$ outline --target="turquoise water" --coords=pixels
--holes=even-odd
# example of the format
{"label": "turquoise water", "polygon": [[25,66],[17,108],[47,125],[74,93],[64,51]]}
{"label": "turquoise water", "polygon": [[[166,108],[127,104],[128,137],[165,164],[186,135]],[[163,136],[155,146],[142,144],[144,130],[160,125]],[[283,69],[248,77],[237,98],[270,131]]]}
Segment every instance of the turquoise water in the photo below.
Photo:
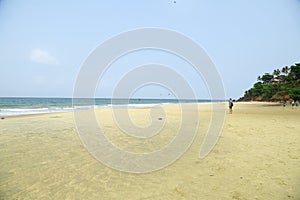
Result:
{"label": "turquoise water", "polygon": [[69,112],[75,109],[82,109],[95,108],[117,106],[132,107],[136,107],[140,108],[145,107],[150,107],[160,105],[172,104],[181,103],[198,103],[211,102],[211,100],[188,100],[166,99],[114,99],[106,98],[84,99],[78,99],[66,98],[31,98],[9,97],[0,97],[0,116],[13,116],[31,114],[47,113],[56,112]]}

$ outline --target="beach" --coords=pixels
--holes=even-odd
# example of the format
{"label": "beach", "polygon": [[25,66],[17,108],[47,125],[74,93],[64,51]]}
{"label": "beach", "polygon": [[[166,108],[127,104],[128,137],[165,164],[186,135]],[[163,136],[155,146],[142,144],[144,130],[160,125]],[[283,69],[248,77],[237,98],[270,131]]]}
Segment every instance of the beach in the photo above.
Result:
{"label": "beach", "polygon": [[[207,157],[199,160],[199,151],[210,123],[211,113],[209,104],[199,104],[200,119],[196,137],[188,150],[176,161],[163,169],[152,172],[139,174],[121,172],[108,167],[97,160],[89,153],[82,143],[76,129],[73,112],[57,113],[9,117],[0,120],[0,199],[128,199],[132,200],[145,199],[233,199],[237,200],[254,199],[300,199],[300,133],[300,109],[293,109],[289,106],[284,108],[276,103],[236,102],[233,108],[233,114],[226,114],[223,130],[217,144]],[[147,141],[142,141],[124,136],[113,121],[111,108],[100,108],[96,110],[96,114],[109,138],[124,149],[133,149],[137,152],[152,151],[162,147],[170,141],[179,125],[179,120],[180,113],[177,105],[163,106],[166,114],[166,122],[160,133]],[[131,108],[130,113],[137,125],[144,126],[151,122],[149,118],[149,108]]]}

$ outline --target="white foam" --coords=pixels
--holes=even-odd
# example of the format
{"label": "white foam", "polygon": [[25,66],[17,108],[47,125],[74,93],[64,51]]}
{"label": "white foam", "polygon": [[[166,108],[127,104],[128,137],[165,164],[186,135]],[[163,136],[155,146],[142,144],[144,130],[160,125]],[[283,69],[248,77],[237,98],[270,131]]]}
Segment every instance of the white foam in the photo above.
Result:
{"label": "white foam", "polygon": [[67,107],[65,108],[32,108],[28,109],[24,108],[10,108],[0,109],[0,115],[1,117],[10,116],[18,116],[23,115],[40,114],[48,113],[61,112],[68,112],[73,111],[73,108]]}

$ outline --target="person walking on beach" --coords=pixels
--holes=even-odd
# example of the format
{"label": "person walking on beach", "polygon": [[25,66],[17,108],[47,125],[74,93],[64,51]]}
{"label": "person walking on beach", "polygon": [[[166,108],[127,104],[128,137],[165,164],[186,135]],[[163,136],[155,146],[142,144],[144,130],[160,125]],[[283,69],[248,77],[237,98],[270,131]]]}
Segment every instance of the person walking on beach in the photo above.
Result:
{"label": "person walking on beach", "polygon": [[283,111],[286,106],[286,100],[283,100]]}
{"label": "person walking on beach", "polygon": [[293,100],[291,100],[292,109],[294,109],[295,103],[295,101]]}
{"label": "person walking on beach", "polygon": [[230,97],[229,102],[229,114],[232,114],[233,110],[232,111],[233,105],[233,101]]}

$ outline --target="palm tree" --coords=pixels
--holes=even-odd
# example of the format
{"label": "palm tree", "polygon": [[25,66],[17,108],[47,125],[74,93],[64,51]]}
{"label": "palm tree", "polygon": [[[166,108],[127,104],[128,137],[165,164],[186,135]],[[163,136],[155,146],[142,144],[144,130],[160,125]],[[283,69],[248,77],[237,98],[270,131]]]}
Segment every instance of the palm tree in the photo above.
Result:
{"label": "palm tree", "polygon": [[286,66],[282,68],[282,73],[286,74],[287,75],[289,73],[290,69],[288,66]]}
{"label": "palm tree", "polygon": [[281,72],[279,69],[277,69],[273,71],[273,75],[275,76],[279,76]]}

